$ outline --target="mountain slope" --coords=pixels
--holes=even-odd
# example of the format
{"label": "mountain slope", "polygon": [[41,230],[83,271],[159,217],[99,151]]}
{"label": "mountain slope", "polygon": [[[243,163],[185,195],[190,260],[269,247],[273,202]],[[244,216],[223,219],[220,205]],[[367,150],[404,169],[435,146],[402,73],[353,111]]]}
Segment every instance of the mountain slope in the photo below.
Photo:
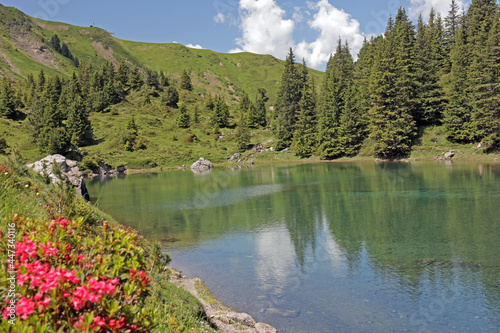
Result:
{"label": "mountain slope", "polygon": [[[137,65],[142,68],[147,67],[157,71],[162,71],[173,80],[177,80],[184,70],[190,71],[195,91],[200,94],[215,93],[223,95],[229,103],[235,102],[243,91],[247,92],[250,96],[254,96],[259,88],[265,88],[268,92],[271,103],[275,100],[284,66],[284,62],[272,56],[247,53],[225,54],[203,49],[192,49],[176,43],[155,44],[120,40],[104,30],[96,27],[80,27],[58,22],[40,20],[29,16],[14,8],[0,5],[0,75],[20,79],[30,74],[36,74],[42,69],[49,75],[55,74],[70,75],[76,68],[71,60],[63,56],[50,46],[50,39],[57,34],[60,40],[66,44],[74,57],[91,64],[96,68],[106,61],[110,61],[117,65],[122,59],[131,65]],[[324,73],[310,69],[317,83],[321,82]]]}

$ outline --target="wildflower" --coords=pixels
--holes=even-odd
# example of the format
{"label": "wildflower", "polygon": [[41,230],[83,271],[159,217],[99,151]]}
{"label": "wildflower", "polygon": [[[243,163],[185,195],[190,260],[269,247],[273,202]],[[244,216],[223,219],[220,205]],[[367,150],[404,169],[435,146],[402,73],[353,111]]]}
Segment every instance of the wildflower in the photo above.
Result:
{"label": "wildflower", "polygon": [[29,184],[27,184],[26,183],[25,188],[28,188],[29,186]]}
{"label": "wildflower", "polygon": [[48,304],[49,306],[51,302],[51,298],[47,297],[45,297],[43,301],[37,303],[37,305],[40,305],[44,307],[44,308],[48,306]]}
{"label": "wildflower", "polygon": [[35,304],[31,299],[23,297],[18,302],[16,308],[16,313],[22,320],[26,320],[29,315],[33,313],[35,305]]}
{"label": "wildflower", "polygon": [[50,256],[54,256],[57,252],[57,248],[55,247],[51,247],[52,243],[49,241],[47,244],[47,245],[40,244],[39,247],[43,249],[43,254],[45,254],[50,257]]}

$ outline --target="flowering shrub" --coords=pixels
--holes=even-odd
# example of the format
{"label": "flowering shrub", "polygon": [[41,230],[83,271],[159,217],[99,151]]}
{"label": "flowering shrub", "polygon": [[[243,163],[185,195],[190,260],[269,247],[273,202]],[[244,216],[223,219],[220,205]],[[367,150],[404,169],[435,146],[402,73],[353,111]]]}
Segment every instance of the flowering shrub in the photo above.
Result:
{"label": "flowering shrub", "polygon": [[[8,222],[16,225],[17,237],[15,256],[17,274],[16,297],[16,316],[14,325],[7,324],[11,313],[10,300],[1,306],[4,327],[12,327],[12,331],[38,331],[41,327],[50,328],[56,331],[113,332],[143,332],[151,329],[154,311],[144,309],[144,303],[149,290],[150,276],[145,272],[154,262],[146,257],[142,243],[142,239],[134,230],[121,226],[109,225],[106,221],[101,227],[93,227],[86,224],[81,220],[69,220],[61,218],[50,220],[38,220],[26,219],[15,216]],[[5,234],[0,233],[0,250],[3,261],[7,256],[8,240]],[[1,281],[0,292],[7,292],[6,279],[8,274],[3,268],[0,272]]]}

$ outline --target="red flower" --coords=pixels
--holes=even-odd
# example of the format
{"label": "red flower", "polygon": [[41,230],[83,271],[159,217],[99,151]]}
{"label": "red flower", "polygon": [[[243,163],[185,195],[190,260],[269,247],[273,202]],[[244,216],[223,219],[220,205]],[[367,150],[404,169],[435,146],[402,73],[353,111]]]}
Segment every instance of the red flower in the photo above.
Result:
{"label": "red flower", "polygon": [[26,320],[29,315],[33,313],[35,305],[35,304],[31,299],[23,297],[18,302],[16,308],[16,313],[22,320]]}
{"label": "red flower", "polygon": [[43,249],[43,254],[45,254],[48,256],[54,256],[57,252],[57,248],[55,247],[51,247],[52,243],[50,241],[46,244],[48,245],[40,244],[39,247]]}

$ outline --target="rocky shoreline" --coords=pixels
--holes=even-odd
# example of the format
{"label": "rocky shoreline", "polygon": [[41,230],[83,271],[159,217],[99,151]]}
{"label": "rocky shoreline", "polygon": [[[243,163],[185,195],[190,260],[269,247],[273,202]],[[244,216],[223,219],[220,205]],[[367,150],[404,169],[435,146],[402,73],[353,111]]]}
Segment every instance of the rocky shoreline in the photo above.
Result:
{"label": "rocky shoreline", "polygon": [[203,307],[209,321],[221,331],[225,333],[277,333],[277,329],[268,324],[257,322],[248,314],[235,311],[215,298],[207,287],[203,283],[201,279],[197,278],[190,278],[183,276],[181,272],[172,267],[168,266],[166,268],[170,281],[179,287],[189,292],[200,301]]}

